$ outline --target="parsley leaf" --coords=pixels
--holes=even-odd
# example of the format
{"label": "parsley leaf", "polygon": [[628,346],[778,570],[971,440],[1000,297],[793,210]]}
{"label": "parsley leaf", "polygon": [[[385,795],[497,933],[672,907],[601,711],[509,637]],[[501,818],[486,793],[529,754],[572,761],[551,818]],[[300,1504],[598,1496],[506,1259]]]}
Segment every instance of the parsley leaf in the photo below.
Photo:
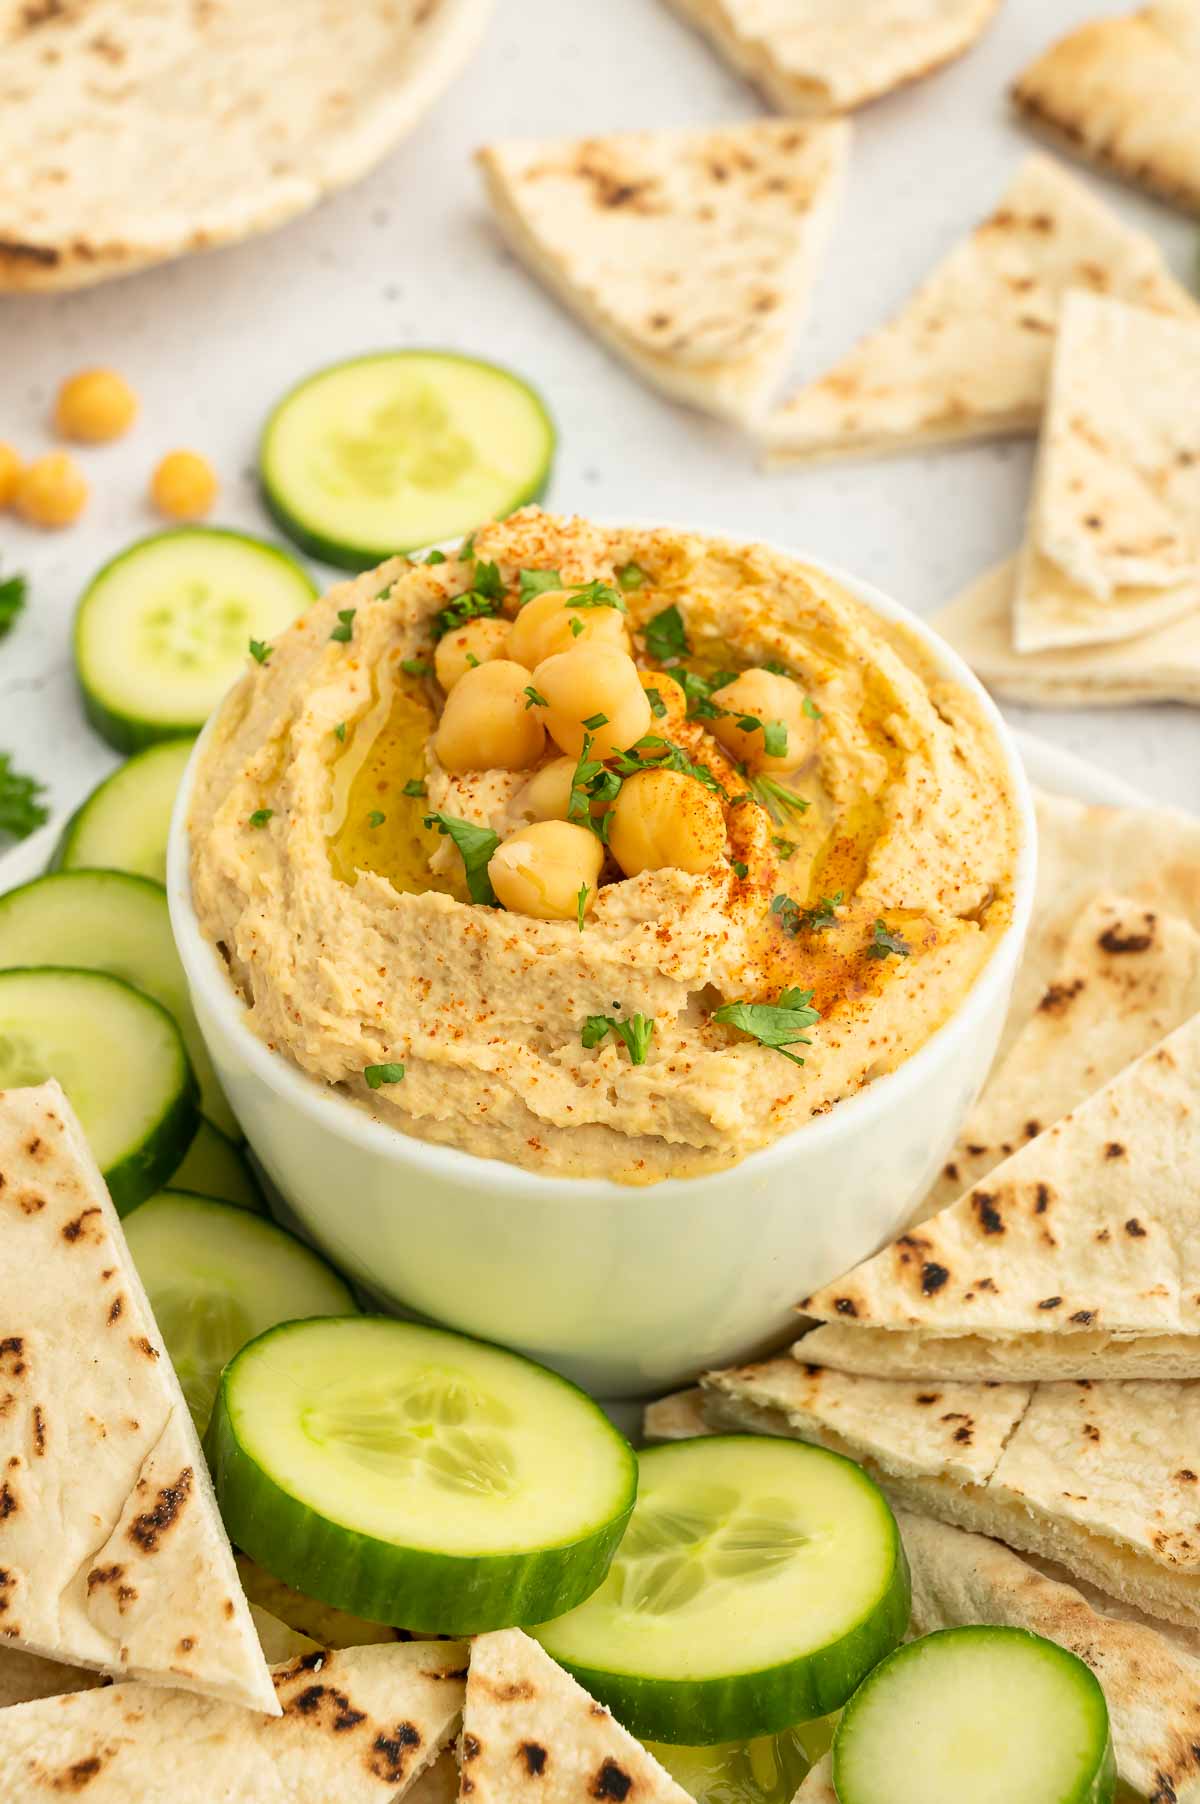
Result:
{"label": "parsley leaf", "polygon": [[573,637],[577,638],[585,631],[584,626],[582,622],[574,618],[570,623],[570,630]]}
{"label": "parsley leaf", "polygon": [[494,602],[502,602],[506,588],[496,563],[476,560],[472,585],[472,592]]}
{"label": "parsley leaf", "polygon": [[808,801],[787,789],[770,776],[761,773],[747,778],[749,788],[755,798],[767,811],[773,821],[778,825],[786,825],[790,815],[800,815],[806,812],[810,805]]}
{"label": "parsley leaf", "polygon": [[672,604],[650,618],[641,630],[647,652],[656,662],[665,663],[682,658],[688,654],[690,647],[682,615],[676,604]]}
{"label": "parsley leaf", "polygon": [[822,711],[811,697],[806,696],[802,703],[802,712],[809,718],[816,720],[824,719]]}
{"label": "parsley leaf", "polygon": [[576,587],[566,605],[571,609],[590,608],[612,608],[622,612],[627,612],[627,605],[622,597],[611,585],[596,580],[590,583]]}
{"label": "parsley leaf", "polygon": [[788,668],[782,661],[773,658],[766,661],[762,667],[769,673],[787,677],[791,674]]}
{"label": "parsley leaf", "polygon": [[812,932],[827,928],[833,925],[836,919],[835,911],[844,898],[841,890],[831,896],[823,896],[812,908],[801,909],[794,899],[784,894],[776,895],[771,902],[771,912],[778,915],[783,932],[793,938],[801,931]]}
{"label": "parsley leaf", "polygon": [[797,849],[797,842],[775,834],[770,842],[783,860],[791,859]]}
{"label": "parsley leaf", "polygon": [[346,737],[347,727],[346,722],[342,721],[335,726],[333,730],[336,738],[340,743],[344,743]]}
{"label": "parsley leaf", "polygon": [[249,642],[249,653],[259,665],[266,665],[272,653],[273,648],[269,643],[251,638]]}
{"label": "parsley leaf", "polygon": [[384,824],[386,817],[385,813],[377,810],[372,810],[367,817],[368,828],[375,829]]}
{"label": "parsley leaf", "polygon": [[910,956],[912,948],[898,932],[888,930],[882,917],[874,922],[873,937],[866,950],[868,958],[882,960],[893,954],[902,957]]}
{"label": "parsley leaf", "polygon": [[592,735],[585,731],[581,752],[573,776],[568,801],[568,819],[586,826],[606,844],[608,827],[607,815],[593,817],[591,813],[592,800],[612,800],[619,791],[621,779],[615,773],[607,771],[603,763],[591,758]]}
{"label": "parsley leaf", "polygon": [[432,566],[447,562],[446,554],[438,549],[433,549],[428,555],[425,560],[426,565]]}
{"label": "parsley leaf", "polygon": [[540,594],[561,589],[563,585],[560,573],[557,569],[523,569],[519,573],[519,605],[523,606]]}
{"label": "parsley leaf", "polygon": [[404,1079],[406,1067],[401,1063],[390,1062],[370,1065],[363,1069],[363,1076],[369,1088],[377,1091],[381,1086],[396,1083]]}
{"label": "parsley leaf", "polygon": [[788,937],[797,937],[802,923],[802,912],[798,903],[791,897],[785,894],[778,894],[773,897],[770,907],[770,912],[778,917],[781,929]]}
{"label": "parsley leaf", "polygon": [[788,746],[788,733],[786,725],[780,720],[764,722],[762,730],[765,755],[772,757],[786,757]]}
{"label": "parsley leaf", "polygon": [[693,760],[684,748],[660,736],[651,734],[643,737],[616,758],[617,769],[625,777],[645,768],[673,770],[692,777],[714,793],[724,796],[726,791],[708,767]]}
{"label": "parsley leaf", "polygon": [[27,579],[22,575],[14,575],[0,582],[0,638],[4,637],[12,628],[25,605],[27,594]]}
{"label": "parsley leaf", "polygon": [[354,621],[357,609],[343,609],[338,611],[338,624],[331,632],[329,636],[331,641],[341,643],[349,643],[352,638]]}
{"label": "parsley leaf", "polygon": [[400,661],[400,667],[404,674],[414,677],[423,677],[430,674],[431,666],[427,661],[419,658],[407,658]]}
{"label": "parsley leaf", "polygon": [[598,712],[583,720],[582,725],[586,731],[593,733],[609,724],[609,717],[602,712]]}
{"label": "parsley leaf", "polygon": [[473,557],[476,533],[472,531],[463,541],[458,551],[457,555],[460,560],[466,560]]}
{"label": "parsley leaf", "polygon": [[402,791],[405,796],[416,797],[424,797],[427,792],[426,784],[422,779],[409,779],[404,785]]}
{"label": "parsley leaf", "polygon": [[251,813],[249,817],[249,825],[255,828],[264,828],[273,816],[274,810],[267,808],[261,808]]}
{"label": "parsley leaf", "polygon": [[637,1013],[625,1021],[601,1015],[587,1017],[581,1032],[581,1043],[585,1049],[592,1049],[601,1043],[610,1032],[626,1045],[632,1065],[641,1065],[645,1063],[655,1025],[654,1018]]}
{"label": "parsley leaf", "polygon": [[481,661],[476,655],[468,650],[465,655],[467,665],[469,669],[474,669],[479,667]]}
{"label": "parsley leaf", "polygon": [[748,876],[749,868],[745,862],[735,859],[731,861],[731,867],[738,878],[743,880]]}
{"label": "parsley leaf", "polygon": [[712,1020],[730,1026],[756,1040],[764,1046],[776,1050],[796,1065],[803,1065],[805,1060],[787,1049],[794,1044],[811,1045],[802,1030],[819,1020],[819,1012],[810,1007],[813,991],[792,988],[783,990],[775,1004],[753,1003],[741,1000],[727,1004],[713,1012]]}
{"label": "parsley leaf", "polygon": [[454,598],[437,611],[433,618],[435,637],[440,638],[471,619],[495,616],[500,612],[500,599],[483,595],[478,590],[470,590]]}
{"label": "parsley leaf", "polygon": [[528,698],[525,705],[527,711],[536,706],[543,707],[549,707],[548,699],[531,684],[525,687],[524,694]]}
{"label": "parsley leaf", "polygon": [[653,716],[658,719],[665,718],[668,714],[669,710],[662,697],[661,693],[657,687],[647,687],[645,693],[650,704]]}
{"label": "parsley leaf", "polygon": [[629,592],[641,589],[649,579],[646,572],[633,561],[616,569],[617,583],[623,591]]}
{"label": "parsley leaf", "polygon": [[824,896],[812,907],[804,911],[803,926],[810,931],[817,931],[833,925],[836,919],[835,909],[843,902],[843,891],[839,890],[831,896]]}
{"label": "parsley leaf", "polygon": [[0,752],[0,837],[6,836],[15,839],[25,838],[49,818],[49,810],[40,799],[45,787],[39,780],[12,769],[10,755]]}
{"label": "parsley leaf", "polygon": [[714,692],[735,680],[736,673],[722,670],[706,677],[696,672],[684,670],[675,673],[687,697],[689,715],[694,718],[707,719],[723,718],[730,712],[717,704],[711,699]]}
{"label": "parsley leaf", "polygon": [[441,812],[435,812],[423,817],[426,829],[436,828],[439,833],[450,837],[462,856],[468,891],[472,901],[481,905],[495,906],[496,898],[487,870],[488,863],[500,843],[500,836],[492,830]]}
{"label": "parsley leaf", "polygon": [[577,894],[576,903],[576,909],[578,929],[581,934],[584,929],[584,920],[589,892],[589,887],[586,883],[582,883]]}

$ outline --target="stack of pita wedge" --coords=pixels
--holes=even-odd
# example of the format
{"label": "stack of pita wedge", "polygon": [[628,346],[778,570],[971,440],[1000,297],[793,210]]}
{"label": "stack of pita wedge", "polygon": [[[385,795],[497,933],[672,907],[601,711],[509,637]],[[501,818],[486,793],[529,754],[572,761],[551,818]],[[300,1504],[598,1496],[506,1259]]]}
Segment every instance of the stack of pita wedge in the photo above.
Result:
{"label": "stack of pita wedge", "polygon": [[[1108,1697],[1121,1776],[1143,1796],[1200,1801],[1200,1205],[1200,825],[1168,812],[1095,809],[1046,797],[1038,801],[1044,854],[1027,964],[1000,1059],[918,1223],[893,1244],[799,1304],[817,1323],[785,1357],[706,1376],[699,1390],[665,1400],[648,1411],[647,1432],[661,1439],[731,1427],[809,1439],[860,1460],[896,1501],[914,1578],[913,1633],[975,1621],[1021,1625],[1062,1642],[1094,1667]],[[817,1772],[800,1797],[828,1800],[828,1773]],[[1094,893],[1096,881],[1128,885],[1136,894]]]}
{"label": "stack of pita wedge", "polygon": [[934,622],[993,688],[1012,699],[1064,703],[1200,700],[1200,320],[1169,317],[1076,289],[1064,300],[1024,546],[1017,558],[988,573]]}
{"label": "stack of pita wedge", "polygon": [[[12,1804],[84,1794],[98,1804],[392,1804],[422,1779],[422,1804],[447,1804],[454,1791],[454,1762],[438,1758],[459,1729],[466,1653],[461,1643],[382,1641],[332,1652],[247,1600],[216,1505],[199,1443],[105,1186],[62,1090],[52,1084],[0,1093],[0,1798]],[[269,1602],[290,1617],[295,1596],[276,1585]]]}

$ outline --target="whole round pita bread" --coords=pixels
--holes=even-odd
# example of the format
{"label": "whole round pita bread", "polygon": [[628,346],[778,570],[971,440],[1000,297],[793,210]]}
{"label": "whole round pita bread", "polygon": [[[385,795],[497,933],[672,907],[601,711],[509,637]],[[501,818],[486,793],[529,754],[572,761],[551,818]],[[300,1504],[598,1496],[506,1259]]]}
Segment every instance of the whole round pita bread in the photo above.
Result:
{"label": "whole round pita bread", "polygon": [[76,288],[274,228],[365,173],[410,129],[451,80],[480,37],[493,0],[257,0],[250,6],[231,0],[0,0],[0,292]]}

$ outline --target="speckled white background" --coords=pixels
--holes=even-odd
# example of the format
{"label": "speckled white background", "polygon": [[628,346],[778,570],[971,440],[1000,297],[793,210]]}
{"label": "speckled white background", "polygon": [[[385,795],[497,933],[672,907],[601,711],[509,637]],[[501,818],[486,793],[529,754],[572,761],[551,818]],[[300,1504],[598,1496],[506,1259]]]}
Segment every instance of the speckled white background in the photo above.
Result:
{"label": "speckled white background", "polygon": [[[692,520],[800,546],[855,569],[924,614],[1016,544],[1027,494],[1032,447],[1009,443],[767,477],[744,440],[650,394],[554,305],[502,249],[485,212],[469,152],[491,136],[736,120],[759,111],[757,99],[657,0],[500,0],[482,52],[422,126],[366,182],[270,237],[73,296],[0,300],[0,433],[32,454],[46,442],[45,419],[58,379],[81,364],[112,363],[134,382],[143,400],[143,417],[128,441],[82,454],[95,494],[84,523],[63,535],[42,536],[0,517],[2,567],[27,569],[33,586],[28,614],[0,650],[0,743],[50,782],[55,808],[69,808],[114,760],[83,722],[72,686],[68,624],[81,587],[100,562],[155,523],[142,498],[152,462],[176,443],[205,450],[225,480],[218,520],[266,530],[251,480],[256,431],[275,396],[313,366],[383,345],[443,345],[508,362],[542,388],[558,420],[562,444],[550,504],[600,514]],[[857,115],[850,185],[795,370],[810,375],[886,314],[957,237],[992,206],[1030,141],[1007,113],[1005,85],[1052,36],[1091,15],[1127,10],[1112,0],[1005,0],[993,29],[962,63]],[[1196,807],[1200,785],[1200,716],[1179,707],[1105,712],[1010,711],[1012,718],[1163,799]],[[1115,208],[1153,233],[1181,277],[1196,277],[1196,226],[1089,174]]]}

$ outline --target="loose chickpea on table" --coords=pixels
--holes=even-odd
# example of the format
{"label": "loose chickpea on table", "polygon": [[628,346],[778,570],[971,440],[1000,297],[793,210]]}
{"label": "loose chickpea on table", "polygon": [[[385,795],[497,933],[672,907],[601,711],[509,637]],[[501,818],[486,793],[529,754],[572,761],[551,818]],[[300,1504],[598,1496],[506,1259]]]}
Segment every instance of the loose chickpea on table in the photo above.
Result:
{"label": "loose chickpea on table", "polygon": [[155,507],[170,519],[191,520],[202,518],[210,512],[215,502],[219,485],[215,472],[204,456],[187,450],[176,450],[163,457],[153,473],[150,485],[150,497]]}
{"label": "loose chickpea on table", "polygon": [[97,368],[79,372],[63,381],[58,392],[54,414],[54,426],[62,437],[84,443],[95,444],[112,441],[129,430],[138,412],[137,396],[125,379],[111,369]]}
{"label": "loose chickpea on table", "polygon": [[60,451],[45,454],[22,468],[16,478],[12,504],[20,517],[29,524],[45,529],[58,529],[72,524],[83,511],[89,496],[88,484],[70,454]]}
{"label": "loose chickpea on table", "polygon": [[22,469],[22,460],[14,447],[6,442],[0,442],[0,509],[8,508],[13,503]]}

